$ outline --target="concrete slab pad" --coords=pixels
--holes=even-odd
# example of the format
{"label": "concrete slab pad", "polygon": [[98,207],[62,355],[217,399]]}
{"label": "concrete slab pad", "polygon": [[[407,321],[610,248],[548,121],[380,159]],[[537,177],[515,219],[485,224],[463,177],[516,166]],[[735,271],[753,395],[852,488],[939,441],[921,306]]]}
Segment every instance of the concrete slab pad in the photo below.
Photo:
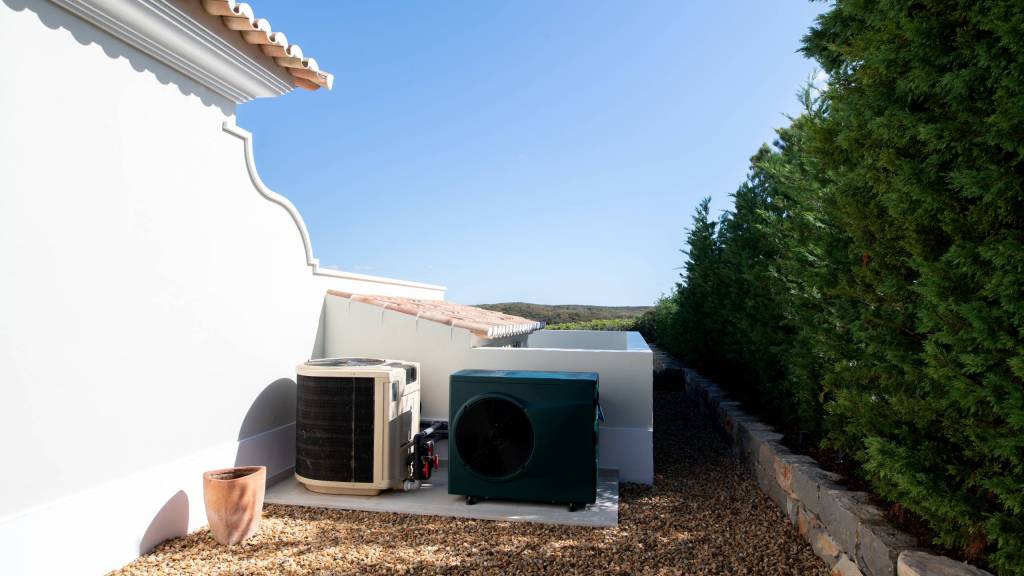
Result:
{"label": "concrete slab pad", "polygon": [[616,526],[618,522],[618,476],[615,470],[602,470],[599,477],[597,502],[573,513],[564,505],[485,500],[471,506],[466,504],[464,497],[447,494],[447,462],[440,469],[434,472],[431,482],[413,492],[391,491],[375,496],[332,495],[310,492],[290,474],[268,488],[265,497],[265,503],[272,504],[380,512],[388,512],[468,518],[502,521],[515,521],[600,527]]}

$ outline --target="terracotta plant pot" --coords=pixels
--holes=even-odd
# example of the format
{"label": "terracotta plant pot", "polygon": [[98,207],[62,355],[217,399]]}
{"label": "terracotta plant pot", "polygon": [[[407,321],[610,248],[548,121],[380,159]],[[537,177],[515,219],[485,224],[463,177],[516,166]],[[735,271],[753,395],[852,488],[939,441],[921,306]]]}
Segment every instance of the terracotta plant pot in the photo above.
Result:
{"label": "terracotta plant pot", "polygon": [[264,499],[266,476],[266,466],[250,466],[229,468],[205,472],[203,476],[205,506],[210,530],[219,544],[232,545],[243,541],[255,534],[259,527]]}

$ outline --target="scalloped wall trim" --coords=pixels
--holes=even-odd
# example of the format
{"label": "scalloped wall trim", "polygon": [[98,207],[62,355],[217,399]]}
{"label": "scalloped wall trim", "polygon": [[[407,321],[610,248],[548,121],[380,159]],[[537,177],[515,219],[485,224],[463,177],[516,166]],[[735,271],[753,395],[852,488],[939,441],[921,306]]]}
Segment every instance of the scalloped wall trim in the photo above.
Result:
{"label": "scalloped wall trim", "polygon": [[[210,88],[237,103],[242,103],[258,97],[272,97],[290,92],[293,87],[286,74],[273,69],[244,53],[198,20],[199,15],[186,12],[188,5],[180,6],[164,0],[50,0],[56,4]],[[217,27],[222,26],[218,18]],[[258,58],[266,58],[261,53]]]}
{"label": "scalloped wall trim", "polygon": [[252,139],[252,134],[248,131],[239,127],[231,120],[226,120],[223,124],[224,131],[237,137],[244,142],[244,151],[247,170],[252,183],[258,192],[266,199],[280,206],[289,214],[296,226],[302,240],[305,253],[306,262],[312,269],[313,274],[317,275],[376,283],[385,284],[440,291],[445,291],[446,287],[442,286],[396,279],[321,268],[318,259],[314,256],[308,230],[301,215],[296,207],[285,197],[272,191],[264,184],[257,171],[254,158]]}

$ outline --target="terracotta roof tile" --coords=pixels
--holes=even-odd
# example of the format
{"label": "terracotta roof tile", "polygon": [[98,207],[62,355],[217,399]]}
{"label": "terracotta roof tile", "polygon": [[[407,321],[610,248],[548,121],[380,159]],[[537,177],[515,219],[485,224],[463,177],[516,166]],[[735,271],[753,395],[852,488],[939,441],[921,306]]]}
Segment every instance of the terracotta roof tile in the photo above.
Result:
{"label": "terracotta roof tile", "polygon": [[544,327],[544,323],[481,308],[437,300],[423,300],[373,295],[357,295],[335,290],[329,290],[328,294],[381,307],[436,322],[466,329],[480,336],[494,338],[520,335],[529,333]]}
{"label": "terracotta roof tile", "polygon": [[300,47],[294,43],[290,45],[284,33],[272,31],[269,21],[261,18],[257,20],[251,5],[233,0],[202,0],[203,8],[211,15],[220,16],[226,27],[239,32],[247,43],[258,46],[265,54],[272,57],[277,65],[287,70],[291,75],[296,86],[312,90],[322,87],[330,90],[333,83],[333,75],[321,70],[313,58],[305,57]]}

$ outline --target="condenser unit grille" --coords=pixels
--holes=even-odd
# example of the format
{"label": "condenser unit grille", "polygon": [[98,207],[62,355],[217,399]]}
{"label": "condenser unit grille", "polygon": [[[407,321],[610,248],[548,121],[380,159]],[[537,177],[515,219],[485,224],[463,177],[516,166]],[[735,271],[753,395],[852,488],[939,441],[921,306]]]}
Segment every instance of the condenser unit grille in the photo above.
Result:
{"label": "condenser unit grille", "polygon": [[344,482],[372,482],[374,474],[374,456],[375,380],[368,377],[318,377],[299,375],[297,381],[296,452],[296,472],[303,477],[318,480]]}
{"label": "condenser unit grille", "polygon": [[456,445],[463,461],[469,469],[488,477],[505,477],[519,472],[527,465],[534,448],[534,436],[532,424],[521,406],[509,400],[498,397],[484,397],[471,402],[458,414],[454,427]]}

